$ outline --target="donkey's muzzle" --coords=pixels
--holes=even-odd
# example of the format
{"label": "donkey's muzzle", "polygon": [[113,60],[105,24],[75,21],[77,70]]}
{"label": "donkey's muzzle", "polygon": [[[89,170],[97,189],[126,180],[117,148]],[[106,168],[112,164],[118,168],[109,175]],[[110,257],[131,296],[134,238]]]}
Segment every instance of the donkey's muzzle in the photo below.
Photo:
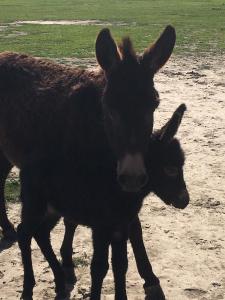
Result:
{"label": "donkey's muzzle", "polygon": [[180,193],[176,201],[172,202],[172,204],[175,208],[184,209],[189,203],[190,199],[189,194],[187,190],[188,189],[183,189]]}
{"label": "donkey's muzzle", "polygon": [[148,180],[148,176],[145,174],[143,174],[138,176],[122,175],[118,176],[118,181],[123,190],[127,192],[137,192],[143,187],[147,184]]}
{"label": "donkey's muzzle", "polygon": [[141,188],[145,186],[148,181],[148,176],[145,169],[144,162],[142,155],[140,153],[136,153],[134,154],[127,154],[122,158],[124,159],[119,160],[117,166],[117,175],[118,181],[123,190],[127,192],[138,192]]}

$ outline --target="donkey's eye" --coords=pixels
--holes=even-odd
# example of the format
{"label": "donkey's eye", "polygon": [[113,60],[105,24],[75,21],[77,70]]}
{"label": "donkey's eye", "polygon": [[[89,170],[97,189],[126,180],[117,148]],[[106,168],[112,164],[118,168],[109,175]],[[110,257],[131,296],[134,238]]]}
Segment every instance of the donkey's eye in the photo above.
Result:
{"label": "donkey's eye", "polygon": [[179,171],[177,167],[171,166],[166,166],[168,167],[164,167],[164,171],[167,176],[171,177],[175,177],[177,176]]}

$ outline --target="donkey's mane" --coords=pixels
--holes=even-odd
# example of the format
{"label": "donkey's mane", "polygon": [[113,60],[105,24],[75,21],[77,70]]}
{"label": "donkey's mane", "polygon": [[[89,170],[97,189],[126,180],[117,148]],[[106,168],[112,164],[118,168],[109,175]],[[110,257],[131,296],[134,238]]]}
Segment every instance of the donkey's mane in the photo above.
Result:
{"label": "donkey's mane", "polygon": [[135,50],[134,50],[132,42],[130,38],[128,37],[124,37],[119,45],[119,49],[122,59],[135,59],[135,60],[137,59],[136,56]]}

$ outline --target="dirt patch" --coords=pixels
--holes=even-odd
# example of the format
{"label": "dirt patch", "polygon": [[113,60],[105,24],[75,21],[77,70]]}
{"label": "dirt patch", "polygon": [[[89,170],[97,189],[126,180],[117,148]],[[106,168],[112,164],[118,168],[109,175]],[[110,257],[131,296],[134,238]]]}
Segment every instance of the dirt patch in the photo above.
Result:
{"label": "dirt patch", "polygon": [[128,25],[128,23],[117,21],[119,22],[114,22],[95,20],[35,20],[27,21],[29,20],[24,21],[20,20],[22,21],[17,21],[10,24],[15,25],[31,24],[40,25],[83,25],[81,26],[89,25],[108,26],[114,25],[115,26],[124,26]]}
{"label": "dirt patch", "polygon": [[[160,278],[167,300],[224,300],[225,290],[225,279],[224,275],[225,265],[225,240],[224,236],[225,220],[225,188],[224,184],[225,172],[225,90],[224,86],[225,70],[225,57],[208,57],[204,58],[184,57],[174,57],[156,77],[155,81],[161,97],[161,103],[155,114],[155,127],[159,128],[169,118],[176,107],[182,102],[186,103],[188,109],[183,119],[178,135],[182,142],[186,155],[185,176],[191,198],[191,202],[188,208],[182,211],[167,207],[154,196],[147,197],[140,214],[140,218],[142,222],[145,244],[155,272]],[[2,300],[19,298],[22,287],[22,270],[20,254],[18,246],[14,245],[13,247],[0,253],[0,287]],[[35,274],[37,284],[34,291],[34,299],[54,299],[54,286],[52,273],[34,241],[32,245]],[[128,299],[144,300],[143,282],[137,272],[133,254],[129,245],[128,251],[129,263],[129,269],[127,275],[127,283]],[[76,234],[74,244],[74,260],[81,261],[84,257],[90,258],[92,254],[91,234],[89,228],[79,227]],[[76,270],[78,280],[76,289],[72,293],[71,299],[83,299],[88,293],[90,285],[90,268],[85,264],[79,264]],[[53,246],[58,256],[64,228],[61,222],[52,233]],[[104,282],[104,299],[113,299],[113,278],[112,273],[110,269]],[[12,221],[18,225],[20,208],[20,204],[11,204],[9,208],[9,214]],[[88,64],[88,60],[79,60],[69,59],[64,61],[70,64]],[[89,61],[94,65],[94,59]]]}
{"label": "dirt patch", "polygon": [[4,25],[3,27],[1,24],[0,28],[0,32],[4,32],[3,31],[7,30],[8,26]]}
{"label": "dirt patch", "polygon": [[24,36],[28,34],[27,32],[19,31],[14,31],[10,33],[4,35],[4,38],[12,38],[20,36]]}

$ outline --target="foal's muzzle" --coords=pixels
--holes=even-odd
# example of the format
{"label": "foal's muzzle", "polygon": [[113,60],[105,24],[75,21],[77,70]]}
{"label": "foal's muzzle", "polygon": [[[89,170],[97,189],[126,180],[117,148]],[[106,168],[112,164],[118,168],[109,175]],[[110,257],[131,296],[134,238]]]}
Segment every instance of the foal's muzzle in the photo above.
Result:
{"label": "foal's muzzle", "polygon": [[183,189],[178,196],[178,199],[176,201],[172,202],[172,204],[175,208],[184,209],[189,203],[190,199],[189,194],[187,190],[188,189]]}

